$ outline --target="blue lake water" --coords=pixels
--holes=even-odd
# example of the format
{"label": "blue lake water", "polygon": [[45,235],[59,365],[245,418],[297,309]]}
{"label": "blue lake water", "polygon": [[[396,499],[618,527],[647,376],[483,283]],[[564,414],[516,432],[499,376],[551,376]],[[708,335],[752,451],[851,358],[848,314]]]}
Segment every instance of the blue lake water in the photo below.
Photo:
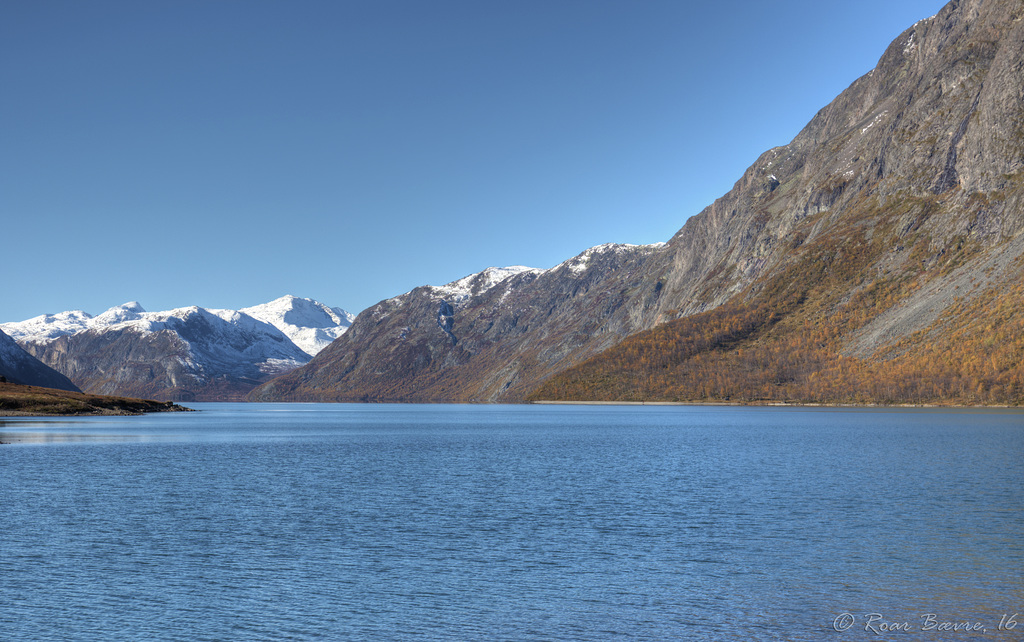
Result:
{"label": "blue lake water", "polygon": [[[709,407],[194,404],[203,412],[112,418],[0,419],[0,638],[15,640],[308,640],[318,639],[537,640],[929,640],[1024,639],[1024,413],[1012,411],[748,408]],[[944,630],[967,624],[982,631]]]}

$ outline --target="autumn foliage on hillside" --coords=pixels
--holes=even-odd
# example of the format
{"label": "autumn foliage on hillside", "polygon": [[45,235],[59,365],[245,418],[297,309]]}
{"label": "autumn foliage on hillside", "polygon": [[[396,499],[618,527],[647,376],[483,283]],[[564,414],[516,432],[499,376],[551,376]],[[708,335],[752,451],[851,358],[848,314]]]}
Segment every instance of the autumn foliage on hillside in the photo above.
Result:
{"label": "autumn foliage on hillside", "polygon": [[[946,262],[929,274],[899,273],[867,283],[857,282],[867,266],[877,262],[885,245],[849,235],[825,240],[807,250],[789,268],[741,300],[707,312],[675,320],[635,336],[548,381],[529,397],[533,400],[673,401],[755,403],[951,404],[1020,405],[1024,399],[1024,278],[1009,288],[983,290],[955,304],[928,327],[884,347],[869,358],[849,357],[848,342],[854,332],[919,288],[923,280],[946,273],[970,255],[972,248],[960,242],[942,255]],[[1018,259],[1018,274],[1024,273]]]}
{"label": "autumn foliage on hillside", "polygon": [[641,334],[552,379],[530,397],[536,400],[696,401],[896,404],[900,403],[1021,404],[1024,393],[1024,316],[1018,311],[1024,288],[1018,286],[1014,291],[992,292],[941,321],[945,332],[924,331],[892,348],[893,357],[873,360],[843,356],[842,350],[845,315],[814,319],[795,314],[781,322],[782,312],[768,304],[731,306],[676,321]]}

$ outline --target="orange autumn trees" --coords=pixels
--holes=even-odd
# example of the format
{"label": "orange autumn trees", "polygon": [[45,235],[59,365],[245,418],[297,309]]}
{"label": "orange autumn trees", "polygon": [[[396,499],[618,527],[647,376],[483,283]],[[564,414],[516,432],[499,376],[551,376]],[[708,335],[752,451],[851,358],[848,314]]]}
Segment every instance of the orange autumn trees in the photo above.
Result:
{"label": "orange autumn trees", "polygon": [[[878,260],[887,242],[872,242],[848,229],[849,234],[821,240],[759,289],[713,310],[675,320],[629,338],[605,352],[548,380],[529,397],[533,400],[671,401],[761,403],[948,404],[1021,405],[1024,391],[1024,278],[1017,278],[1013,287],[981,289],[957,302],[926,327],[882,347],[869,356],[851,357],[850,340],[857,330],[919,289],[929,279],[938,277],[969,258],[976,249],[962,241],[937,253],[945,260],[929,273],[902,270],[866,283],[856,282]],[[1019,258],[1013,270],[1024,277],[1024,265]]]}

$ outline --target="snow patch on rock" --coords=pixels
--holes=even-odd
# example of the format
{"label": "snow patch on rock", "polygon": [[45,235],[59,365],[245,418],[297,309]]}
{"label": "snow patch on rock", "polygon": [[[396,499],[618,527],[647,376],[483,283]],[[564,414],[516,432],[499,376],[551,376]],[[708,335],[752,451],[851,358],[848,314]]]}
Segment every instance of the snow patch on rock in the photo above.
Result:
{"label": "snow patch on rock", "polygon": [[54,314],[41,315],[21,322],[12,322],[0,324],[0,329],[16,341],[45,342],[62,336],[74,334],[89,329],[93,316],[81,310],[73,310]]}
{"label": "snow patch on rock", "polygon": [[565,268],[575,275],[579,275],[586,271],[590,262],[593,257],[609,253],[619,254],[634,251],[638,249],[653,251],[665,245],[663,242],[645,245],[609,243],[588,248],[576,256],[557,265],[547,271],[554,271]]}
{"label": "snow patch on rock", "polygon": [[428,286],[434,295],[443,297],[451,302],[457,302],[462,301],[472,296],[477,296],[484,293],[512,277],[525,272],[542,273],[544,270],[522,266],[508,266],[506,267],[489,267],[480,272],[472,274],[442,286]]}

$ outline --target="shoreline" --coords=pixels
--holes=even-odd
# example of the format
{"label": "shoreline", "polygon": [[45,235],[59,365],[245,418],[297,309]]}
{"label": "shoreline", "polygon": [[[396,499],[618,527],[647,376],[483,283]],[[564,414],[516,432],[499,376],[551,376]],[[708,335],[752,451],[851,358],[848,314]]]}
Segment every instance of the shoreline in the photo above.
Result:
{"label": "shoreline", "polygon": [[709,402],[686,401],[569,401],[540,400],[525,402],[534,405],[582,405],[605,406],[684,406],[707,407],[768,407],[791,408],[850,408],[897,409],[989,409],[1024,410],[1021,406],[999,405],[924,404],[883,404],[810,402],[806,403],[790,402]]}
{"label": "shoreline", "polygon": [[0,382],[0,417],[65,417],[88,416],[135,416],[160,412],[191,412],[192,410],[169,401],[165,402],[145,399],[110,396],[16,384],[8,382]]}

